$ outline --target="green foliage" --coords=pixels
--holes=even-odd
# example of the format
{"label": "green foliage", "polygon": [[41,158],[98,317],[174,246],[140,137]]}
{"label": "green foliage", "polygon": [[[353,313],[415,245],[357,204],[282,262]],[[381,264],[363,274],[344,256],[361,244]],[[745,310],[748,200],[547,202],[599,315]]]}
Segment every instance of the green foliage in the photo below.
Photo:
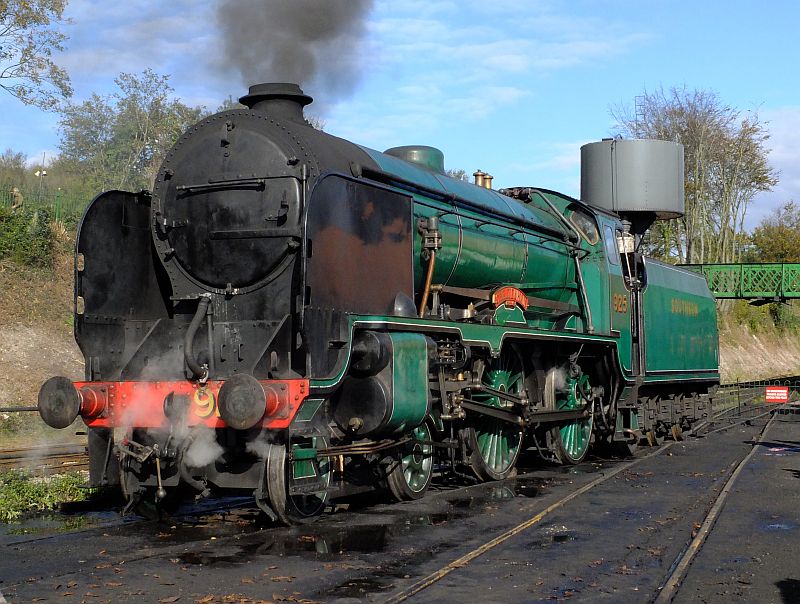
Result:
{"label": "green foliage", "polygon": [[24,515],[54,509],[62,502],[85,500],[87,490],[80,488],[85,482],[85,477],[78,472],[37,479],[29,473],[18,470],[0,472],[0,521],[7,522],[14,520]]}
{"label": "green foliage", "polygon": [[780,331],[787,332],[796,333],[800,327],[800,317],[796,309],[793,305],[776,302],[767,305],[767,310],[773,323]]}
{"label": "green foliage", "polygon": [[747,326],[750,331],[755,333],[766,329],[772,324],[770,316],[764,307],[759,307],[748,304],[745,300],[734,300],[731,312],[731,317],[736,324]]}
{"label": "green foliage", "polygon": [[0,156],[0,191],[5,192],[10,192],[13,187],[21,187],[26,175],[26,166],[27,158],[25,154],[21,152],[16,152],[8,147]]}
{"label": "green foliage", "polygon": [[70,105],[62,112],[59,168],[83,180],[92,191],[114,189],[137,190],[151,187],[164,155],[181,134],[204,114],[204,109],[199,107],[192,108],[171,97],[173,90],[168,84],[169,76],[158,74],[149,69],[138,75],[123,73],[115,80],[118,90],[107,98],[96,94],[79,105]]}
{"label": "green foliage", "polygon": [[237,110],[246,109],[246,106],[233,99],[233,97],[229,95],[216,109],[217,112],[221,112],[231,110]]}
{"label": "green foliage", "polygon": [[789,201],[781,207],[774,210],[772,214],[764,219],[753,232],[751,239],[755,254],[759,262],[800,262],[800,206],[793,201]]}
{"label": "green foliage", "polygon": [[37,268],[47,268],[52,267],[54,238],[50,225],[49,213],[44,208],[33,211],[23,209],[13,213],[9,208],[0,207],[0,258],[9,257],[22,264]]}
{"label": "green foliage", "polygon": [[64,21],[63,15],[67,0],[0,0],[0,87],[27,104],[32,104],[47,110],[56,110],[61,100],[71,97],[72,91],[66,71],[56,65],[52,59],[54,52],[62,50],[66,37],[58,28]]}
{"label": "green foliage", "polygon": [[734,300],[729,315],[735,324],[747,326],[752,333],[762,332],[774,327],[782,332],[793,333],[800,331],[800,311],[793,305],[776,302],[761,306],[754,306],[743,300]]}

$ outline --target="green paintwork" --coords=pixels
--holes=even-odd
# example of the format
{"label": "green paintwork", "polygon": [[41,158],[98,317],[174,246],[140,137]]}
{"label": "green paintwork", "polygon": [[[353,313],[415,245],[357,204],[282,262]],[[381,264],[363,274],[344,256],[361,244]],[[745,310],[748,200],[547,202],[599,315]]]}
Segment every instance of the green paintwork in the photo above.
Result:
{"label": "green paintwork", "polygon": [[502,305],[495,310],[494,317],[495,323],[502,326],[511,325],[518,325],[527,326],[525,314],[521,308],[516,306],[512,308],[508,308],[504,305]]}
{"label": "green paintwork", "polygon": [[[416,443],[412,441],[411,448],[409,452],[400,459],[404,479],[409,488],[414,492],[419,492],[427,487],[433,468],[433,445]],[[416,441],[431,442],[432,436],[427,423],[423,423],[413,430],[411,435]]]}
{"label": "green paintwork", "polygon": [[[605,244],[605,251],[607,271],[607,276],[605,288],[608,293],[604,300],[605,308],[598,308],[598,314],[608,317],[611,328],[618,338],[618,356],[620,365],[628,374],[632,368],[632,341],[631,318],[632,308],[630,293],[627,289],[624,281],[621,262],[615,238],[619,223],[610,217],[604,216],[600,219],[602,237]],[[624,300],[624,306],[615,305],[615,300]]]}
{"label": "green paintwork", "polygon": [[710,289],[715,298],[728,299],[758,299],[781,300],[800,298],[800,263],[765,263],[763,264],[705,264],[683,265],[683,267],[702,273],[706,278]]}
{"label": "green paintwork", "polygon": [[615,429],[617,439],[622,440],[627,440],[626,432],[627,430],[638,431],[640,427],[639,423],[638,410],[634,407],[617,409]]}
{"label": "green paintwork", "polygon": [[[592,419],[588,418],[564,425],[558,431],[560,441],[565,452],[573,459],[579,459],[583,457],[590,443],[592,428]],[[564,391],[556,391],[556,410],[573,410],[582,407],[585,403],[580,394],[581,390],[587,393],[591,391],[591,387],[588,376],[584,374],[576,378],[567,378]]]}
{"label": "green paintwork", "polygon": [[315,437],[311,439],[310,446],[292,445],[292,478],[296,479],[301,478],[312,478],[318,476],[325,476],[330,470],[330,460],[326,458],[321,459],[317,457],[317,446],[325,446],[323,440]]}
{"label": "green paintwork", "polygon": [[294,445],[292,455],[294,460],[305,460],[312,459],[316,458],[317,452],[316,448],[309,448],[301,447]]}
{"label": "green paintwork", "polygon": [[[574,345],[590,341],[616,351],[626,385],[634,382],[632,314],[636,307],[625,284],[615,234],[622,227],[617,217],[582,207],[567,197],[547,191],[527,204],[379,152],[363,148],[384,173],[397,177],[396,187],[413,198],[413,225],[432,216],[438,217],[442,246],[437,251],[432,283],[438,285],[489,290],[502,285],[516,286],[529,296],[532,305],[523,313],[518,309],[497,309],[493,324],[381,315],[349,315],[351,331],[358,328],[387,330],[392,336],[395,347],[393,430],[407,430],[420,424],[427,409],[427,352],[422,333],[447,333],[469,346],[483,347],[497,359],[506,340],[527,341],[534,347],[537,341],[567,341]],[[718,381],[714,305],[708,291],[692,290],[695,284],[685,270],[668,277],[658,263],[648,261],[647,285],[641,297],[645,321],[640,338],[644,350],[643,367],[645,383],[680,380]],[[421,235],[413,226],[414,295],[418,303],[428,265]],[[574,230],[553,213],[553,208],[572,224],[574,211],[585,216],[579,228],[583,234],[575,250],[564,239]],[[698,317],[672,316],[666,312],[675,296],[698,308]],[[582,292],[578,290],[575,255],[582,274],[594,330],[589,333]],[[323,380],[312,380],[312,389],[327,389],[337,385],[347,369],[344,365],[337,376]],[[554,231],[547,234],[520,226],[499,214],[512,215]],[[562,315],[544,305],[536,306],[535,297],[566,305],[572,314]],[[587,235],[596,221],[597,233]],[[420,188],[404,185],[401,181],[418,184]],[[422,187],[439,193],[430,196]],[[469,205],[457,200],[469,199]]]}
{"label": "green paintwork", "polygon": [[[489,417],[482,417],[474,428],[478,449],[485,465],[497,474],[504,474],[515,463],[518,456],[522,436],[520,428],[511,423]],[[494,389],[518,394],[524,389],[521,364],[515,356],[504,356],[484,372],[483,383]],[[476,392],[471,396],[476,402],[493,407],[504,408],[511,407],[510,403],[496,396],[481,392]]]}
{"label": "green paintwork", "polygon": [[311,421],[324,402],[324,399],[315,399],[309,398],[302,403],[295,417],[294,422],[306,422]]}
{"label": "green paintwork", "polygon": [[402,333],[394,332],[389,334],[392,342],[393,356],[392,360],[393,404],[392,413],[387,426],[387,430],[402,432],[421,424],[428,413],[428,398],[429,394],[427,341],[423,335],[416,333]]}
{"label": "green paintwork", "polygon": [[716,324],[716,306],[703,276],[649,259],[646,263],[647,285],[643,293],[645,364],[647,373],[685,371],[691,373],[704,370],[716,372],[718,368],[718,334]]}
{"label": "green paintwork", "polygon": [[[415,219],[439,216],[442,248],[438,250],[433,280],[436,284],[470,288],[484,288],[504,284],[527,284],[523,291],[538,297],[577,305],[574,263],[562,238],[521,231],[520,227],[495,214],[500,213],[510,214],[565,234],[571,233],[540,198],[526,204],[501,195],[493,190],[476,187],[463,181],[456,180],[373,150],[363,148],[384,172],[445,194],[466,198],[490,214],[417,194],[413,196]],[[428,262],[423,258],[421,237],[415,237],[415,290],[421,290]],[[539,313],[532,313],[529,319],[543,327],[550,327],[553,323]],[[570,201],[556,194],[547,194],[548,199],[562,210]]]}
{"label": "green paintwork", "polygon": [[[382,315],[349,315],[351,332],[354,328],[386,330],[395,335],[399,332],[414,332],[410,334],[420,337],[420,333],[448,333],[461,339],[465,344],[486,347],[493,356],[498,356],[505,340],[523,341],[528,338],[552,341],[563,339],[574,342],[596,342],[612,346],[618,341],[613,337],[576,333],[565,333],[555,332],[545,329],[513,327],[461,322],[444,321],[428,318],[393,317]],[[319,380],[311,380],[311,389],[324,389],[338,384],[346,373],[346,367],[343,367],[338,375],[329,379]],[[348,338],[348,349],[352,339]]]}

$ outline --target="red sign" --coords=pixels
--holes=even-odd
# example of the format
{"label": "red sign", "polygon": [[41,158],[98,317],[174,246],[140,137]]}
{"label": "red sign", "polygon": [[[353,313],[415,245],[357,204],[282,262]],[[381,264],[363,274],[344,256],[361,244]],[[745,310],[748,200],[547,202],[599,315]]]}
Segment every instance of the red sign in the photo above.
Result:
{"label": "red sign", "polygon": [[766,392],[765,403],[786,403],[789,399],[789,388],[786,386],[766,386]]}

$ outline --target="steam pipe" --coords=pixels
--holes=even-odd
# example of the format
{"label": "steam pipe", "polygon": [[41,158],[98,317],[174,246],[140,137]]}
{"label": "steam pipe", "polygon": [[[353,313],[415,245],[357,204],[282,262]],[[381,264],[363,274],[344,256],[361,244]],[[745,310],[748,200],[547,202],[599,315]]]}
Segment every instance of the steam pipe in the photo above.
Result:
{"label": "steam pipe", "polygon": [[211,299],[209,294],[204,294],[201,298],[196,312],[184,337],[184,355],[186,363],[193,375],[202,381],[208,379],[209,371],[207,365],[200,365],[197,361],[193,353],[193,342],[196,334],[207,312]]}
{"label": "steam pipe", "polygon": [[423,292],[420,304],[419,317],[422,318],[424,317],[428,299],[430,292],[434,270],[436,255],[436,250],[431,249]]}
{"label": "steam pipe", "polygon": [[577,254],[573,252],[573,257],[575,265],[576,275],[580,291],[581,299],[584,307],[586,323],[587,323],[587,332],[591,334],[594,333],[594,329],[591,310],[589,303],[586,287],[582,273],[580,259]]}

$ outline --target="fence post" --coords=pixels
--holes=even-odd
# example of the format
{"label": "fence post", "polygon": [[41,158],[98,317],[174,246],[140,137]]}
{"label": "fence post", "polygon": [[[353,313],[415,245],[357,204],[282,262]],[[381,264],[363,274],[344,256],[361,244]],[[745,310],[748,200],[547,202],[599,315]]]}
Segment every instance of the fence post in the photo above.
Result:
{"label": "fence post", "polygon": [[738,376],[737,378],[736,384],[737,402],[737,413],[740,417],[741,415],[741,405],[740,386]]}
{"label": "fence post", "polygon": [[59,222],[61,213],[61,189],[59,188],[56,192],[55,198],[54,209],[54,220]]}

